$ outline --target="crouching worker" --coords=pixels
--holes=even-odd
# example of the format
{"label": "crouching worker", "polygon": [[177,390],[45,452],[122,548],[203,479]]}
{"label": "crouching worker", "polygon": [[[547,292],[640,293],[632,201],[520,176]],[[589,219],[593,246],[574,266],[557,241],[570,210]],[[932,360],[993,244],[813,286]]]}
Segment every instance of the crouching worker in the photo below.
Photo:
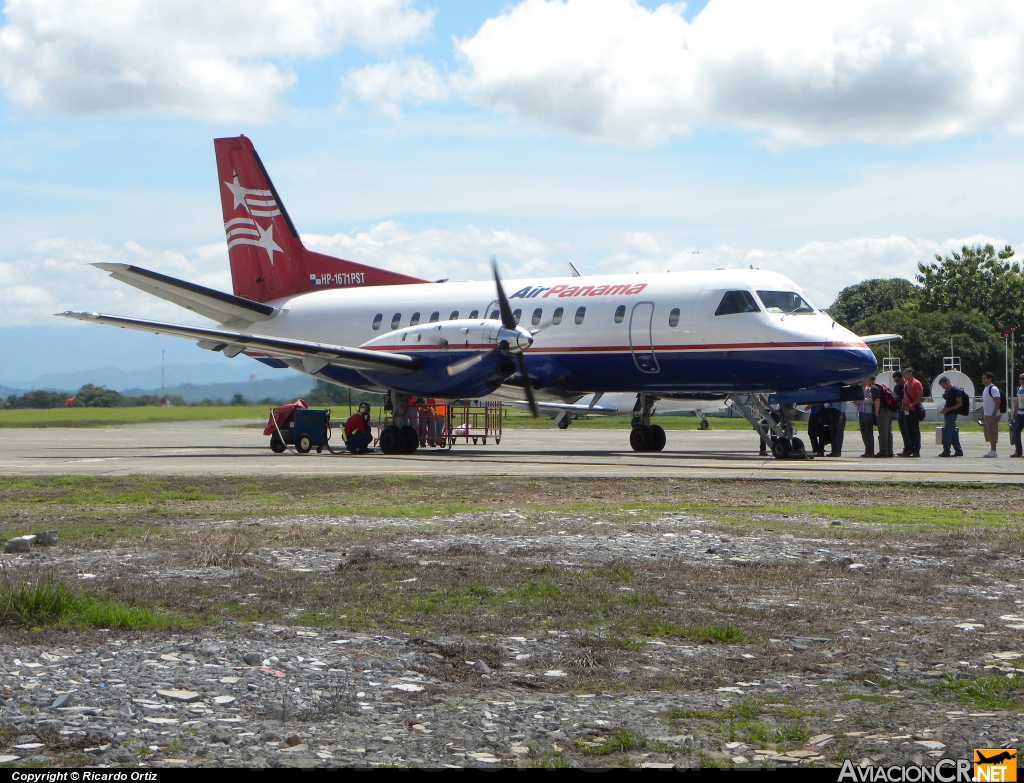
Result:
{"label": "crouching worker", "polygon": [[370,417],[370,405],[364,402],[359,405],[357,413],[353,414],[346,422],[343,433],[347,449],[354,454],[366,453],[372,440],[369,421]]}

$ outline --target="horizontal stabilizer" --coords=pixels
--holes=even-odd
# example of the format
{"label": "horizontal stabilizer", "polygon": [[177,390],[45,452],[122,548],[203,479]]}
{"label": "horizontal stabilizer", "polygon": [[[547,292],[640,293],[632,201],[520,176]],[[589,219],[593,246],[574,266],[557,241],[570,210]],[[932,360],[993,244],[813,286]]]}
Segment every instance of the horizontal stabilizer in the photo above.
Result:
{"label": "horizontal stabilizer", "polygon": [[865,344],[870,345],[880,343],[890,342],[902,339],[902,335],[894,334],[878,334],[859,337]]}
{"label": "horizontal stabilizer", "polygon": [[335,365],[352,369],[394,374],[419,371],[425,365],[421,359],[400,354],[250,334],[231,331],[165,323],[96,313],[67,311],[58,315],[69,318],[212,343],[212,350],[220,350],[230,357],[236,355],[246,348],[259,350],[272,356],[306,360],[313,366]]}
{"label": "horizontal stabilizer", "polygon": [[93,266],[108,272],[115,279],[216,321],[226,326],[244,329],[253,323],[272,319],[280,310],[271,306],[184,281],[138,267],[121,263],[94,263]]}

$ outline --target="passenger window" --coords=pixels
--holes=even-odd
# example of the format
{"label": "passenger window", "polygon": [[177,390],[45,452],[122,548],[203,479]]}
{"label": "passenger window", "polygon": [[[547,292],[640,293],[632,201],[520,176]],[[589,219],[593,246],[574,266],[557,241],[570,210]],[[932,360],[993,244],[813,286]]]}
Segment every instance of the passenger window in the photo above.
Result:
{"label": "passenger window", "polygon": [[623,321],[626,308],[624,305],[620,305],[620,306],[616,308],[614,315],[614,322],[617,324]]}
{"label": "passenger window", "polygon": [[552,317],[552,325],[559,325],[561,322],[563,314],[563,307],[559,307],[554,310]]}
{"label": "passenger window", "polygon": [[453,311],[451,312],[449,320],[457,320],[459,317],[459,311]]}
{"label": "passenger window", "polygon": [[670,311],[669,320],[669,325],[672,329],[678,326],[680,318],[680,308],[674,308]]}
{"label": "passenger window", "polygon": [[522,309],[517,309],[513,311],[513,318],[516,325],[518,325],[521,319],[522,313]]}
{"label": "passenger window", "polygon": [[536,308],[532,315],[531,324],[535,326],[539,325],[542,317],[543,308]]}
{"label": "passenger window", "polygon": [[372,329],[376,331],[380,328],[382,321],[383,317],[382,313],[375,314],[372,324]]}
{"label": "passenger window", "polygon": [[391,329],[394,330],[399,328],[401,320],[401,313],[395,313],[392,319],[391,324]]}
{"label": "passenger window", "polygon": [[437,322],[439,319],[439,311],[434,311],[431,315],[428,322],[432,323]]}
{"label": "passenger window", "polygon": [[583,323],[586,311],[586,307],[581,306],[577,310],[575,316],[575,323],[580,326]]}
{"label": "passenger window", "polygon": [[418,325],[420,318],[420,312],[414,312],[411,317],[410,322],[410,326],[414,326]]}
{"label": "passenger window", "polygon": [[475,319],[479,317],[479,312],[476,310],[472,310],[470,314],[469,313],[469,318],[470,320]]}
{"label": "passenger window", "polygon": [[489,318],[492,320],[498,320],[500,315],[500,313],[499,309],[495,309],[491,311]]}
{"label": "passenger window", "polygon": [[753,312],[760,312],[760,309],[753,297],[748,291],[728,291],[724,296],[715,314],[717,316]]}

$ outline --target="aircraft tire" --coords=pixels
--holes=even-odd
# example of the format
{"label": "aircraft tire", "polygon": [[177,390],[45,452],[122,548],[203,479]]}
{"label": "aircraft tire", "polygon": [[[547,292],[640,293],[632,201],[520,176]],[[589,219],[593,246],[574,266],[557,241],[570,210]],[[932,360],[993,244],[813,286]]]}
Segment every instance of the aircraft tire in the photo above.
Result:
{"label": "aircraft tire", "polygon": [[650,450],[658,452],[662,451],[666,445],[667,439],[665,431],[660,425],[651,425],[651,446]]}
{"label": "aircraft tire", "polygon": [[416,431],[412,426],[407,425],[401,428],[401,432],[405,438],[406,444],[405,453],[414,453],[420,445],[419,437]]}
{"label": "aircraft tire", "polygon": [[405,449],[406,442],[404,434],[398,427],[391,425],[387,425],[382,431],[379,438],[378,444],[382,452],[386,454],[402,453]]}
{"label": "aircraft tire", "polygon": [[791,439],[791,450],[792,454],[802,456],[806,455],[806,449],[802,439],[795,437]]}
{"label": "aircraft tire", "polygon": [[557,424],[558,428],[563,430],[567,429],[570,425],[570,421],[571,421],[569,416],[565,416],[558,420]]}
{"label": "aircraft tire", "polygon": [[277,454],[283,453],[287,447],[283,440],[279,437],[277,433],[274,433],[270,439],[270,447],[273,452]]}
{"label": "aircraft tire", "polygon": [[772,456],[777,459],[787,459],[790,455],[790,446],[787,440],[783,438],[773,438],[771,446]]}
{"label": "aircraft tire", "polygon": [[296,440],[295,445],[296,451],[302,454],[308,454],[312,447],[312,442],[309,435],[303,434]]}
{"label": "aircraft tire", "polygon": [[643,425],[632,428],[629,438],[632,449],[638,452],[646,452],[651,450],[652,442],[652,437],[651,428]]}

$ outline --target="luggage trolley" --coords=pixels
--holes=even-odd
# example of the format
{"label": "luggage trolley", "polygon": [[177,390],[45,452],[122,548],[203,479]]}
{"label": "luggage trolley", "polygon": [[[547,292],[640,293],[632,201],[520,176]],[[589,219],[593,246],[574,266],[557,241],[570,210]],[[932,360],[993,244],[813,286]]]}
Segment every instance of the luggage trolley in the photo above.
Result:
{"label": "luggage trolley", "polygon": [[448,434],[449,447],[462,438],[467,445],[471,438],[474,445],[481,443],[486,446],[488,438],[492,438],[495,444],[500,444],[502,433],[503,403],[499,401],[468,400],[456,402],[448,405],[446,430]]}

